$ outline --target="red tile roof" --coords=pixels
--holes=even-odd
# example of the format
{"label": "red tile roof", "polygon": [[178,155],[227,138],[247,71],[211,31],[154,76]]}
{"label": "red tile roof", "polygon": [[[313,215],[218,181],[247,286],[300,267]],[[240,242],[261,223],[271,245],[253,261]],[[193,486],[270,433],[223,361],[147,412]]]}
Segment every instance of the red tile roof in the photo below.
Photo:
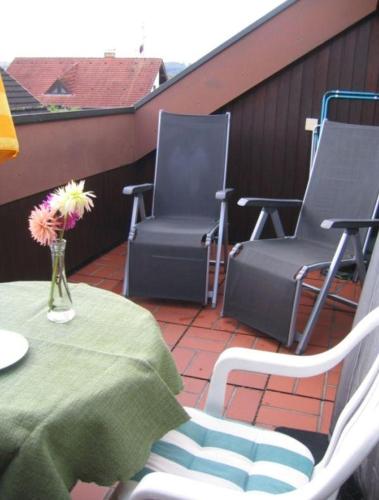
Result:
{"label": "red tile roof", "polygon": [[[50,104],[84,108],[97,107],[109,107],[130,106],[150,92],[157,77],[164,66],[162,60],[157,58],[127,58],[105,57],[103,58],[15,58],[8,69],[9,74],[16,79],[32,94],[45,105]],[[56,82],[60,83],[70,93],[65,95],[47,93]]]}

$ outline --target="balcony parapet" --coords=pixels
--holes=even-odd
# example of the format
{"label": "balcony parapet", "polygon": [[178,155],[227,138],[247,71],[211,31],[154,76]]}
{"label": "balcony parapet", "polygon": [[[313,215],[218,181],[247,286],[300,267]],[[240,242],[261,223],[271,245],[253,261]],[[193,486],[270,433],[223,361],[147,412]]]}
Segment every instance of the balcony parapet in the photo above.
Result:
{"label": "balcony parapet", "polygon": [[87,118],[118,115],[131,114],[135,113],[135,107],[118,107],[120,108],[90,109],[70,111],[51,112],[30,114],[30,113],[17,115],[13,117],[15,125],[19,125],[46,122],[69,120]]}

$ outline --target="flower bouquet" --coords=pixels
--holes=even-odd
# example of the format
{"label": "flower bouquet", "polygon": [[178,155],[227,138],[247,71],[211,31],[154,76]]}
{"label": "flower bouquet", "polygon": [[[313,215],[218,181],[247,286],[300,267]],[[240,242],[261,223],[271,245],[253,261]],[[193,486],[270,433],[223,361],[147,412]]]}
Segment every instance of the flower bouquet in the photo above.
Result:
{"label": "flower bouquet", "polygon": [[76,315],[72,305],[72,300],[66,279],[64,258],[66,243],[64,236],[65,231],[73,229],[86,211],[90,211],[93,206],[94,193],[90,191],[84,192],[84,181],[77,182],[71,181],[66,186],[58,188],[47,196],[45,200],[38,206],[34,207],[29,217],[29,229],[33,239],[43,246],[50,245],[52,260],[52,274],[48,304],[48,319],[55,322],[62,323],[69,321]]}

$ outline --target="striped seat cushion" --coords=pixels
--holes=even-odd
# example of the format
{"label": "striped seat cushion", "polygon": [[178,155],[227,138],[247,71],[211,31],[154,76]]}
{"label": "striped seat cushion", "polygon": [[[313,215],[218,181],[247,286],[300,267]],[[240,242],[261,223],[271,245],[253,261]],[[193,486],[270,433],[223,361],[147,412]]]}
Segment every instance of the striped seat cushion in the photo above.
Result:
{"label": "striped seat cushion", "polygon": [[[168,433],[160,440],[154,444],[148,461],[143,469],[133,477],[132,482],[137,482],[147,474],[154,471],[166,472],[206,482],[240,491],[276,494],[287,492],[298,488],[308,482],[313,472],[314,460],[311,453],[304,445],[293,438],[280,433],[214,417],[193,408],[185,408],[192,419],[175,430]],[[131,482],[128,488],[134,488]]]}

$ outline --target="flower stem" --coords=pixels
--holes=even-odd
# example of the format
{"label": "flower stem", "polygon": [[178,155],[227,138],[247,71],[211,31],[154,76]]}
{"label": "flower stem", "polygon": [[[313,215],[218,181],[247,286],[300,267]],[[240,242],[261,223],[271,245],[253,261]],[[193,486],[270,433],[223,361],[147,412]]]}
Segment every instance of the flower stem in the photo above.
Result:
{"label": "flower stem", "polygon": [[53,305],[54,289],[56,282],[58,267],[59,256],[55,255],[54,254],[53,261],[52,277],[51,281],[49,298],[48,303],[48,309],[49,311],[53,309]]}
{"label": "flower stem", "polygon": [[[61,296],[62,298],[61,279],[57,282],[58,270],[60,255],[53,254],[53,261],[52,276],[50,288],[50,292],[48,302],[48,310],[51,311],[54,306],[54,288],[57,283],[58,286],[60,298]],[[64,218],[63,229],[59,233],[58,237],[56,241],[62,241],[63,239],[64,231],[66,223],[66,217]]]}

